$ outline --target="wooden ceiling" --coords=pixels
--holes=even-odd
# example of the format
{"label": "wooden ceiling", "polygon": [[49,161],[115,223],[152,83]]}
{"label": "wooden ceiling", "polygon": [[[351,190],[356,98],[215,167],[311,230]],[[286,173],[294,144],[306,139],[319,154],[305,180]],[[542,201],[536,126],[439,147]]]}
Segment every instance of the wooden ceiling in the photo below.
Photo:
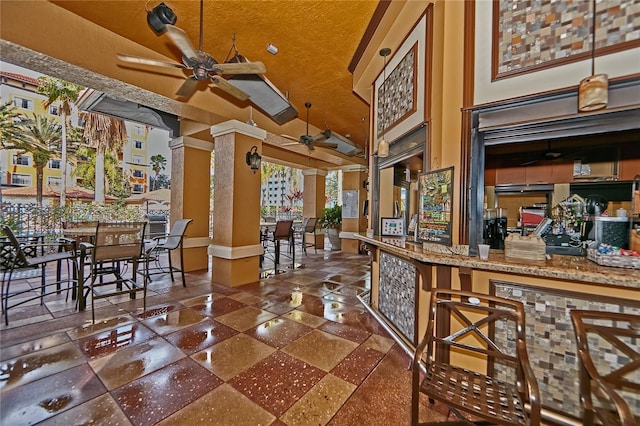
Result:
{"label": "wooden ceiling", "polygon": [[[327,128],[348,137],[362,148],[366,144],[369,125],[369,108],[366,102],[354,94],[352,88],[352,77],[348,67],[378,5],[378,1],[364,0],[334,1],[262,1],[240,0],[217,1],[205,0],[203,8],[203,50],[211,55],[219,62],[223,62],[229,53],[234,35],[238,52],[252,61],[262,61],[267,67],[266,77],[284,93],[288,93],[290,100],[299,112],[299,120],[305,120],[305,102],[312,102],[310,123],[319,129]],[[180,62],[181,54],[165,35],[156,35],[147,23],[147,11],[159,4],[159,0],[86,0],[80,1],[52,0],[51,2],[95,24],[158,53],[170,61]],[[196,48],[199,44],[200,16],[200,2],[196,0],[164,0],[178,18],[175,25],[185,31]],[[166,77],[166,84],[178,88],[182,82],[171,75]],[[269,54],[266,49],[269,42],[279,49],[276,55]],[[207,96],[215,97],[222,95],[215,89],[207,92]],[[280,132],[289,134],[292,126],[284,125]],[[250,117],[247,107],[246,117],[234,117],[242,122]],[[117,58],[109,56],[102,60],[116,62]]]}

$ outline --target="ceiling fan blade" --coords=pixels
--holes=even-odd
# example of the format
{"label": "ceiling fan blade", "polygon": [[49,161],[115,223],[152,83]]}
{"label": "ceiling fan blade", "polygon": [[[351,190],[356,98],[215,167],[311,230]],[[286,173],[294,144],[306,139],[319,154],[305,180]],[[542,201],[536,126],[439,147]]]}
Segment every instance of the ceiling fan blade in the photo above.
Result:
{"label": "ceiling fan blade", "polygon": [[198,80],[191,77],[186,79],[176,93],[176,96],[183,98],[190,98],[194,94],[197,89],[198,84]]}
{"label": "ceiling fan blade", "polygon": [[[296,142],[296,143],[300,143],[300,142],[299,138],[294,137],[286,134],[282,134],[279,136],[282,136],[284,138],[289,139]],[[286,144],[289,145],[294,145],[292,144]]]}
{"label": "ceiling fan blade", "polygon": [[173,42],[179,49],[186,58],[193,62],[198,62],[198,55],[189,38],[185,32],[181,29],[172,25],[166,24],[167,34]]}
{"label": "ceiling fan blade", "polygon": [[246,62],[242,63],[226,63],[216,64],[213,69],[219,70],[223,74],[262,74],[266,73],[266,69],[265,65],[261,62]]}
{"label": "ceiling fan blade", "polygon": [[337,143],[328,142],[324,142],[320,141],[321,142],[314,142],[314,146],[326,148],[335,149],[339,146],[338,145]]}
{"label": "ceiling fan blade", "polygon": [[233,85],[223,78],[218,76],[211,76],[211,80],[216,86],[230,94],[235,97],[241,100],[246,100],[250,97],[244,92]]}
{"label": "ceiling fan blade", "polygon": [[311,137],[311,141],[314,143],[316,143],[324,141],[326,138],[324,133],[322,132],[320,133],[315,135]]}
{"label": "ceiling fan blade", "polygon": [[175,62],[170,62],[151,59],[134,56],[123,54],[118,53],[117,56],[121,61],[140,64],[145,65],[166,67],[181,68],[183,69],[186,68],[183,64]]}

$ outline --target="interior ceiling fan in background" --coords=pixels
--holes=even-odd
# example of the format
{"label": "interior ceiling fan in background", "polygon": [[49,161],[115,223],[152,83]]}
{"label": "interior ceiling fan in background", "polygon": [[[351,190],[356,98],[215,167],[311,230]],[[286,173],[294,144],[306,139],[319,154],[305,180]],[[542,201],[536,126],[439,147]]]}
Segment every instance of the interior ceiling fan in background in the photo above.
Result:
{"label": "interior ceiling fan in background", "polygon": [[550,161],[559,160],[563,158],[564,154],[560,152],[551,149],[551,141],[548,141],[547,150],[539,157],[541,158],[533,159],[520,164],[523,166],[532,165],[541,161]]}
{"label": "interior ceiling fan in background", "polygon": [[182,29],[170,24],[165,25],[166,33],[175,45],[182,53],[182,63],[163,61],[122,54],[116,55],[121,61],[149,66],[188,69],[192,71],[192,75],[187,78],[175,94],[181,98],[189,98],[194,94],[198,87],[200,81],[210,79],[215,86],[241,100],[246,100],[250,97],[246,93],[227,81],[222,75],[247,74],[261,74],[266,73],[266,68],[262,62],[247,62],[245,58],[238,54],[235,44],[235,34],[232,39],[233,43],[231,50],[235,53],[230,62],[219,63],[209,54],[203,51],[203,0],[200,0],[200,19],[199,50],[195,49],[186,33]]}
{"label": "interior ceiling fan in background", "polygon": [[[306,134],[302,135],[298,138],[288,135],[281,135],[284,137],[305,145],[309,150],[313,150],[316,146],[321,147],[335,149],[338,145],[337,143],[325,142],[326,136],[324,131],[313,136],[309,134],[309,111],[311,106],[311,102],[306,102],[305,107],[307,111],[306,116]],[[284,146],[289,145],[293,145],[291,144],[284,144]]]}

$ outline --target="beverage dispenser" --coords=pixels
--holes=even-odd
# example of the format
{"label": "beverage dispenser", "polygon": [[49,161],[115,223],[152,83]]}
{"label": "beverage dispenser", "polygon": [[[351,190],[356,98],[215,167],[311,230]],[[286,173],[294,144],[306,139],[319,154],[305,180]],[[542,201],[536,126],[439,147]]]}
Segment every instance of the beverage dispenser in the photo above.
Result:
{"label": "beverage dispenser", "polygon": [[483,237],[484,243],[489,245],[491,248],[500,249],[504,249],[504,243],[507,233],[507,209],[498,208],[496,209],[485,209],[483,215]]}

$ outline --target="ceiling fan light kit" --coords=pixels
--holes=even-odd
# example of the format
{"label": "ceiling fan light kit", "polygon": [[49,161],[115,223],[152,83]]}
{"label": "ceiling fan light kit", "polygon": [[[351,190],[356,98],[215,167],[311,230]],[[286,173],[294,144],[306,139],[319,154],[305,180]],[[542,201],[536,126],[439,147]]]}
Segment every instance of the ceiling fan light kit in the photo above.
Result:
{"label": "ceiling fan light kit", "polygon": [[177,20],[177,16],[176,16],[171,8],[162,2],[151,10],[147,12],[147,21],[149,25],[157,34],[161,34],[165,32],[167,24],[174,25]]}

